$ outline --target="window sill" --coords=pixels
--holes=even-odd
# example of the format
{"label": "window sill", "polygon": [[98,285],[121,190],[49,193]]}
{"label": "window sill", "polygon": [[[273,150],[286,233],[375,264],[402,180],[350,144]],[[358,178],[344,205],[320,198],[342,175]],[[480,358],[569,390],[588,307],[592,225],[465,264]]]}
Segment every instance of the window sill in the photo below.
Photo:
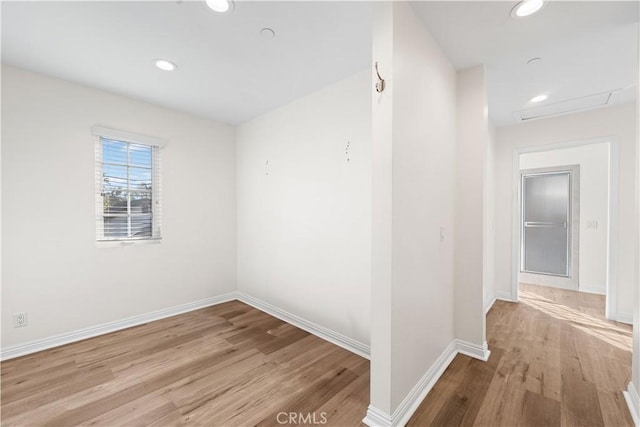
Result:
{"label": "window sill", "polygon": [[142,239],[138,240],[112,240],[96,241],[95,243],[97,248],[109,248],[122,247],[139,246],[160,244],[163,239]]}

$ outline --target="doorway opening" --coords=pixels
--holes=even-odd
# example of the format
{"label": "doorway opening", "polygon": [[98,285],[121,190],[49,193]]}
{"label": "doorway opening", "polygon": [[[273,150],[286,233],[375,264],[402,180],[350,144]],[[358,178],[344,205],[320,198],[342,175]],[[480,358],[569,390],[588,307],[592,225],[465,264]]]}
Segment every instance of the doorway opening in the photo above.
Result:
{"label": "doorway opening", "polygon": [[514,241],[512,293],[519,300],[520,285],[538,285],[598,295],[604,298],[604,318],[616,320],[617,262],[618,151],[617,142],[614,138],[602,138],[592,140],[524,148],[514,151],[514,158],[514,218],[520,219],[514,223],[513,237]]}

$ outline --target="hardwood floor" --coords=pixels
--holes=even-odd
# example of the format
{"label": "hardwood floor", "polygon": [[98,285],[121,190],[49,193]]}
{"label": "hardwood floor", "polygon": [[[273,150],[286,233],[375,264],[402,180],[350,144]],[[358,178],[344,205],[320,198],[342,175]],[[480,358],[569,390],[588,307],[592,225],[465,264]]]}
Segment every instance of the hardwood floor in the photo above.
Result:
{"label": "hardwood floor", "polygon": [[[200,425],[207,426],[272,426],[296,424],[338,426],[360,426],[369,402],[369,362],[362,358],[244,304],[234,301],[1,363],[1,420],[3,426],[68,426],[72,425],[143,426]],[[550,288],[522,285],[520,304],[497,301],[487,317],[487,336],[492,353],[488,363],[458,355],[410,420],[410,426],[633,426],[621,392],[630,380],[631,352],[631,326],[604,320],[604,297]]]}
{"label": "hardwood floor", "polygon": [[172,425],[245,426],[251,425],[274,426],[312,420],[336,426],[359,425],[365,414],[369,399],[369,361],[242,303],[234,301],[4,362],[1,366],[2,389],[1,393],[2,425],[43,426],[95,425],[112,426],[167,426]]}
{"label": "hardwood floor", "polygon": [[622,392],[629,382],[631,373],[631,326],[606,320],[604,316],[604,296],[595,295],[531,285],[521,285],[519,304],[497,301],[487,316],[487,336],[491,355],[487,363],[458,355],[420,406],[410,421],[408,426],[589,426],[633,426]]}

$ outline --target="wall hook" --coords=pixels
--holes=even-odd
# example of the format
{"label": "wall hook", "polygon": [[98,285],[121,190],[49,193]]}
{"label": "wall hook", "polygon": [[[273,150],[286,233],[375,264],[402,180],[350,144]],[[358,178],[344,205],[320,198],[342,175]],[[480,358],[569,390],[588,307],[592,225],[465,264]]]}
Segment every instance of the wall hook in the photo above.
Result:
{"label": "wall hook", "polygon": [[376,91],[379,93],[383,92],[385,88],[385,81],[380,75],[378,69],[378,64],[379,63],[375,62],[375,68],[377,76],[379,80],[375,85]]}

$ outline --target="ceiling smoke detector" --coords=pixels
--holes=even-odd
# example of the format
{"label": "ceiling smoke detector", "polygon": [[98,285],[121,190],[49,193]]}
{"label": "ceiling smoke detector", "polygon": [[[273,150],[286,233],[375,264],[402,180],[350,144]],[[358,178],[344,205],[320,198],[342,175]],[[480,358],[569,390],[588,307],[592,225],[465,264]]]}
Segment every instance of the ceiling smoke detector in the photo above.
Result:
{"label": "ceiling smoke detector", "polygon": [[265,27],[267,28],[263,28],[260,30],[260,34],[261,38],[266,39],[271,39],[275,37],[275,31],[271,28]]}

